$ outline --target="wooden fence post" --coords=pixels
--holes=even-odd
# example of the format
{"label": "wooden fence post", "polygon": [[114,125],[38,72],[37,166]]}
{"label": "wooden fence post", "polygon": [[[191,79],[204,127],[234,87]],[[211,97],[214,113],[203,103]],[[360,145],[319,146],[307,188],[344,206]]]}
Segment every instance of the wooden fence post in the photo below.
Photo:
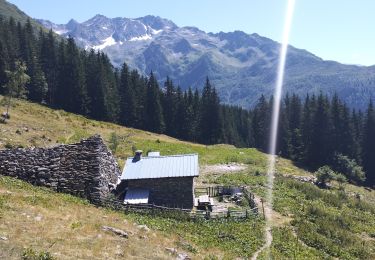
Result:
{"label": "wooden fence post", "polygon": [[264,220],[265,218],[265,213],[264,206],[263,202],[264,202],[263,198],[261,198],[262,208]]}

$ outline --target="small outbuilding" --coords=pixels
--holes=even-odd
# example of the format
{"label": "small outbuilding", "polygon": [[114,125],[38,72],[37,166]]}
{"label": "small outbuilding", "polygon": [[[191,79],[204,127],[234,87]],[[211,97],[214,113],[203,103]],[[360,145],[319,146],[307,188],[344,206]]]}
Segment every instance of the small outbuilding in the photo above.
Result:
{"label": "small outbuilding", "polygon": [[152,204],[169,207],[191,209],[194,204],[194,178],[199,176],[198,154],[189,154],[165,156],[160,156],[160,153],[156,152],[149,153],[147,157],[142,157],[142,151],[137,151],[135,156],[127,159],[121,178],[125,191],[124,204]]}

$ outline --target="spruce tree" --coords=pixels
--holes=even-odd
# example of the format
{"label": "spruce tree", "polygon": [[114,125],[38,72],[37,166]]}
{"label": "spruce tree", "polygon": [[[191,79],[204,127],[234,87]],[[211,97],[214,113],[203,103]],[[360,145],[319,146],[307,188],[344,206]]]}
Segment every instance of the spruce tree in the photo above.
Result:
{"label": "spruce tree", "polygon": [[134,127],[136,126],[137,118],[136,104],[136,100],[133,86],[130,78],[130,74],[128,66],[124,63],[121,69],[120,80],[119,90],[120,102],[120,123],[127,126]]}
{"label": "spruce tree", "polygon": [[25,64],[20,61],[16,61],[14,67],[15,67],[14,71],[6,71],[7,77],[7,82],[5,86],[5,92],[7,99],[7,105],[6,114],[8,118],[9,116],[9,111],[12,99],[13,98],[25,98],[27,93],[27,89],[25,88],[26,84],[30,81],[30,77],[26,74],[27,68]]}
{"label": "spruce tree", "polygon": [[203,89],[200,107],[200,121],[199,125],[200,135],[200,142],[207,144],[211,144],[219,142],[220,140],[222,128],[222,124],[220,112],[219,98],[218,97],[215,88],[212,87],[208,78],[207,77],[206,83]]}
{"label": "spruce tree", "polygon": [[299,162],[302,158],[303,150],[301,129],[302,125],[301,118],[302,120],[302,107],[300,98],[297,95],[293,94],[290,101],[289,109],[287,109],[288,117],[287,115],[289,126],[289,134],[288,149],[289,157],[294,160]]}
{"label": "spruce tree", "polygon": [[187,105],[184,99],[183,94],[180,87],[178,87],[176,91],[176,99],[175,97],[176,107],[175,118],[173,119],[175,131],[175,136],[178,138],[184,139],[186,140],[188,135],[188,133],[187,135],[188,130]]}
{"label": "spruce tree", "polygon": [[58,104],[64,109],[71,112],[78,113],[85,115],[89,114],[88,108],[88,104],[89,100],[87,94],[84,70],[79,50],[74,41],[73,38],[69,37],[65,45],[65,42],[61,42],[59,50],[59,74],[58,97]]}
{"label": "spruce tree", "polygon": [[147,130],[158,133],[164,133],[165,127],[162,108],[160,102],[159,87],[155,77],[153,73],[151,72],[148,82],[147,87],[146,105],[145,116],[145,122],[146,122],[145,126]]}
{"label": "spruce tree", "polygon": [[100,120],[104,120],[108,119],[108,113],[106,105],[104,77],[103,72],[100,56],[100,53],[96,53],[92,48],[85,58],[85,78],[87,90],[88,97],[90,101],[89,108],[89,116],[96,119]]}
{"label": "spruce tree", "polygon": [[268,140],[270,132],[270,106],[265,97],[262,95],[259,99],[257,104],[253,111],[252,122],[252,128],[253,136],[255,147],[260,149],[264,151],[267,151],[268,147]]}
{"label": "spruce tree", "polygon": [[44,72],[48,88],[46,95],[46,103],[52,106],[55,106],[55,99],[56,91],[58,84],[57,79],[58,81],[58,72],[57,49],[57,45],[52,30],[50,30],[46,36],[42,30],[39,35],[40,47],[40,61],[43,72]]}
{"label": "spruce tree", "polygon": [[363,132],[363,142],[362,146],[363,152],[362,157],[363,167],[366,173],[366,180],[369,185],[375,185],[375,148],[374,150],[375,144],[375,113],[372,101],[370,101],[367,111],[365,121]]}
{"label": "spruce tree", "polygon": [[30,81],[27,86],[28,90],[28,97],[31,101],[40,102],[44,101],[48,86],[45,77],[44,73],[42,70],[39,60],[37,48],[37,43],[35,38],[34,33],[30,20],[28,20],[24,28],[20,24],[19,27],[20,43],[21,51],[21,55],[22,59],[26,62],[27,68],[27,73],[30,77]]}
{"label": "spruce tree", "polygon": [[308,94],[305,99],[301,124],[301,135],[303,146],[301,153],[298,157],[301,158],[301,162],[302,162],[306,165],[308,165],[309,159],[310,159],[312,155],[312,151],[311,147],[312,145],[313,121],[313,115],[314,117],[316,103],[315,102],[315,96],[310,97]]}
{"label": "spruce tree", "polygon": [[328,98],[321,93],[320,94],[317,99],[316,108],[313,115],[313,119],[310,149],[309,160],[308,158],[309,163],[313,168],[317,168],[331,163],[333,156],[333,149],[331,136],[332,132],[332,124],[330,116],[330,110]]}
{"label": "spruce tree", "polygon": [[[165,90],[163,101],[163,107],[164,117],[166,128],[166,134],[171,136],[175,135],[177,131],[174,120],[175,120],[176,115],[177,111],[176,90],[174,86],[172,81],[171,81],[168,76],[164,85],[164,92]],[[178,92],[177,94],[177,99],[178,97]]]}
{"label": "spruce tree", "polygon": [[7,81],[7,77],[6,72],[7,66],[5,58],[5,52],[3,46],[3,45],[0,41],[0,94],[4,94],[5,92],[5,85]]}

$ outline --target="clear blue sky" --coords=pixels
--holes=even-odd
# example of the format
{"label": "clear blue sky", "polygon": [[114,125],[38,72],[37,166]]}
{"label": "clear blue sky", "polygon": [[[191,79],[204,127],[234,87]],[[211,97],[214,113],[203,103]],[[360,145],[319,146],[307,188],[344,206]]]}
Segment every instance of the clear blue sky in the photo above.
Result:
{"label": "clear blue sky", "polygon": [[[240,30],[250,33],[257,33],[275,40],[280,41],[285,10],[286,0],[9,0],[32,17],[47,19],[57,23],[65,23],[72,18],[80,22],[84,21],[99,13],[109,17],[125,17],[134,18],[150,14],[160,16],[172,20],[179,26],[195,26],[207,32],[212,32]],[[293,20],[290,43],[296,47],[305,49],[325,59],[336,60],[343,63],[369,65],[375,65],[375,0],[296,0],[295,16]]]}

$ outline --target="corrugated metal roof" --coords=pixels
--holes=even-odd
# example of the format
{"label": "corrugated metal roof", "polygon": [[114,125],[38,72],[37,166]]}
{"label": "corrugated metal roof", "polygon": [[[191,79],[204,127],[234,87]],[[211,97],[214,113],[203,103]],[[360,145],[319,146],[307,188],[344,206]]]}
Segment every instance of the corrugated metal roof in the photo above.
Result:
{"label": "corrugated metal roof", "polygon": [[160,156],[160,152],[156,151],[154,152],[150,152],[148,153],[148,157],[153,157]]}
{"label": "corrugated metal roof", "polygon": [[145,189],[129,189],[126,193],[124,201],[125,204],[146,204],[148,203],[149,195],[149,190]]}
{"label": "corrugated metal roof", "polygon": [[138,161],[133,161],[133,157],[127,159],[121,178],[122,180],[143,179],[155,178],[178,177],[190,177],[199,176],[198,154],[185,154],[183,155],[162,156],[154,157],[142,157],[142,159]]}

